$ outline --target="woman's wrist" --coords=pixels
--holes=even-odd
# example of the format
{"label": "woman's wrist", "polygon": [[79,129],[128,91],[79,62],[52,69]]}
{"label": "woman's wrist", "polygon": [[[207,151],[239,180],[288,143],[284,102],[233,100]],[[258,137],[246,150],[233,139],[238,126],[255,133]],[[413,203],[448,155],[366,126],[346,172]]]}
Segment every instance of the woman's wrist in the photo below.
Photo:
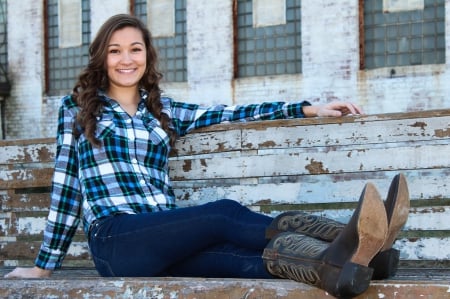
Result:
{"label": "woman's wrist", "polygon": [[53,271],[51,270],[39,268],[40,267],[35,266],[33,269],[33,271],[41,277],[47,277],[51,276],[51,275]]}
{"label": "woman's wrist", "polygon": [[302,108],[304,116],[307,117],[316,117],[317,115],[317,107],[315,106],[303,106]]}

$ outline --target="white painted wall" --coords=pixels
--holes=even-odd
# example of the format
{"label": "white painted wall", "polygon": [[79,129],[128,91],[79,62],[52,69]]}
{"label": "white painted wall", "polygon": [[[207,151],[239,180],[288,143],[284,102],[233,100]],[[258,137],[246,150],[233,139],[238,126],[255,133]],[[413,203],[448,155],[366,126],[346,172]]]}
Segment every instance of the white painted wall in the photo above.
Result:
{"label": "white painted wall", "polygon": [[12,85],[11,96],[5,100],[6,128],[5,135],[6,139],[13,138],[23,138],[40,136],[41,132],[41,126],[42,100],[44,85],[43,28],[44,24],[43,19],[43,1],[28,1],[7,1],[7,14],[8,24],[7,28],[8,42],[8,74]]}

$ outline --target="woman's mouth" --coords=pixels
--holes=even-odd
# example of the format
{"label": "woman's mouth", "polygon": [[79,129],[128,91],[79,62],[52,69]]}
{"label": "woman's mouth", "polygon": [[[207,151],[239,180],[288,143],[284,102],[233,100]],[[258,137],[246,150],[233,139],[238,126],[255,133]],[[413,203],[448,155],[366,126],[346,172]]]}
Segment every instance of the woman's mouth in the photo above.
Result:
{"label": "woman's mouth", "polygon": [[117,71],[120,73],[124,73],[126,74],[134,72],[136,69],[134,68],[132,69],[118,69]]}

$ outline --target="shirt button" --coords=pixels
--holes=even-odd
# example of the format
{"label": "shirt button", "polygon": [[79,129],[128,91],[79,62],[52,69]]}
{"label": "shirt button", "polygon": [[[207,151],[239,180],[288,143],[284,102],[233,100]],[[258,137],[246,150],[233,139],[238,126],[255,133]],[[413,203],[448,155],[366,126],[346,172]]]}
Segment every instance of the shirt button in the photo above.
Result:
{"label": "shirt button", "polygon": [[145,185],[145,180],[141,179],[143,180],[140,180],[140,184],[143,185]]}
{"label": "shirt button", "polygon": [[131,160],[132,164],[137,164],[137,159],[134,158]]}

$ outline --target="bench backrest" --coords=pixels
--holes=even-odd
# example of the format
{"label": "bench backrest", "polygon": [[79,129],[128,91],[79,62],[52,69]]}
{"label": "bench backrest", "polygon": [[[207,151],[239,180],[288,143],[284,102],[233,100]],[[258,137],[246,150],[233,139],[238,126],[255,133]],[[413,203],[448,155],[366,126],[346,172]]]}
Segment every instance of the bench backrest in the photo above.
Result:
{"label": "bench backrest", "polygon": [[[449,258],[450,238],[450,155],[450,110],[441,110],[410,113],[374,115],[353,117],[283,120],[219,125],[199,130],[180,139],[177,144],[178,154],[171,158],[169,167],[179,205],[191,205],[223,198],[235,199],[257,211],[274,215],[283,210],[300,209],[346,222],[351,214],[364,184],[368,181],[374,182],[384,197],[387,192],[390,181],[396,173],[403,172],[408,179],[412,204],[408,221],[395,246],[402,251],[401,259],[405,261],[442,261]],[[54,138],[29,140],[0,141],[0,247],[0,263],[11,266],[29,263],[34,259],[41,241],[49,204],[50,185],[55,155]],[[64,265],[81,265],[90,264],[88,250],[84,236],[80,228]]]}

